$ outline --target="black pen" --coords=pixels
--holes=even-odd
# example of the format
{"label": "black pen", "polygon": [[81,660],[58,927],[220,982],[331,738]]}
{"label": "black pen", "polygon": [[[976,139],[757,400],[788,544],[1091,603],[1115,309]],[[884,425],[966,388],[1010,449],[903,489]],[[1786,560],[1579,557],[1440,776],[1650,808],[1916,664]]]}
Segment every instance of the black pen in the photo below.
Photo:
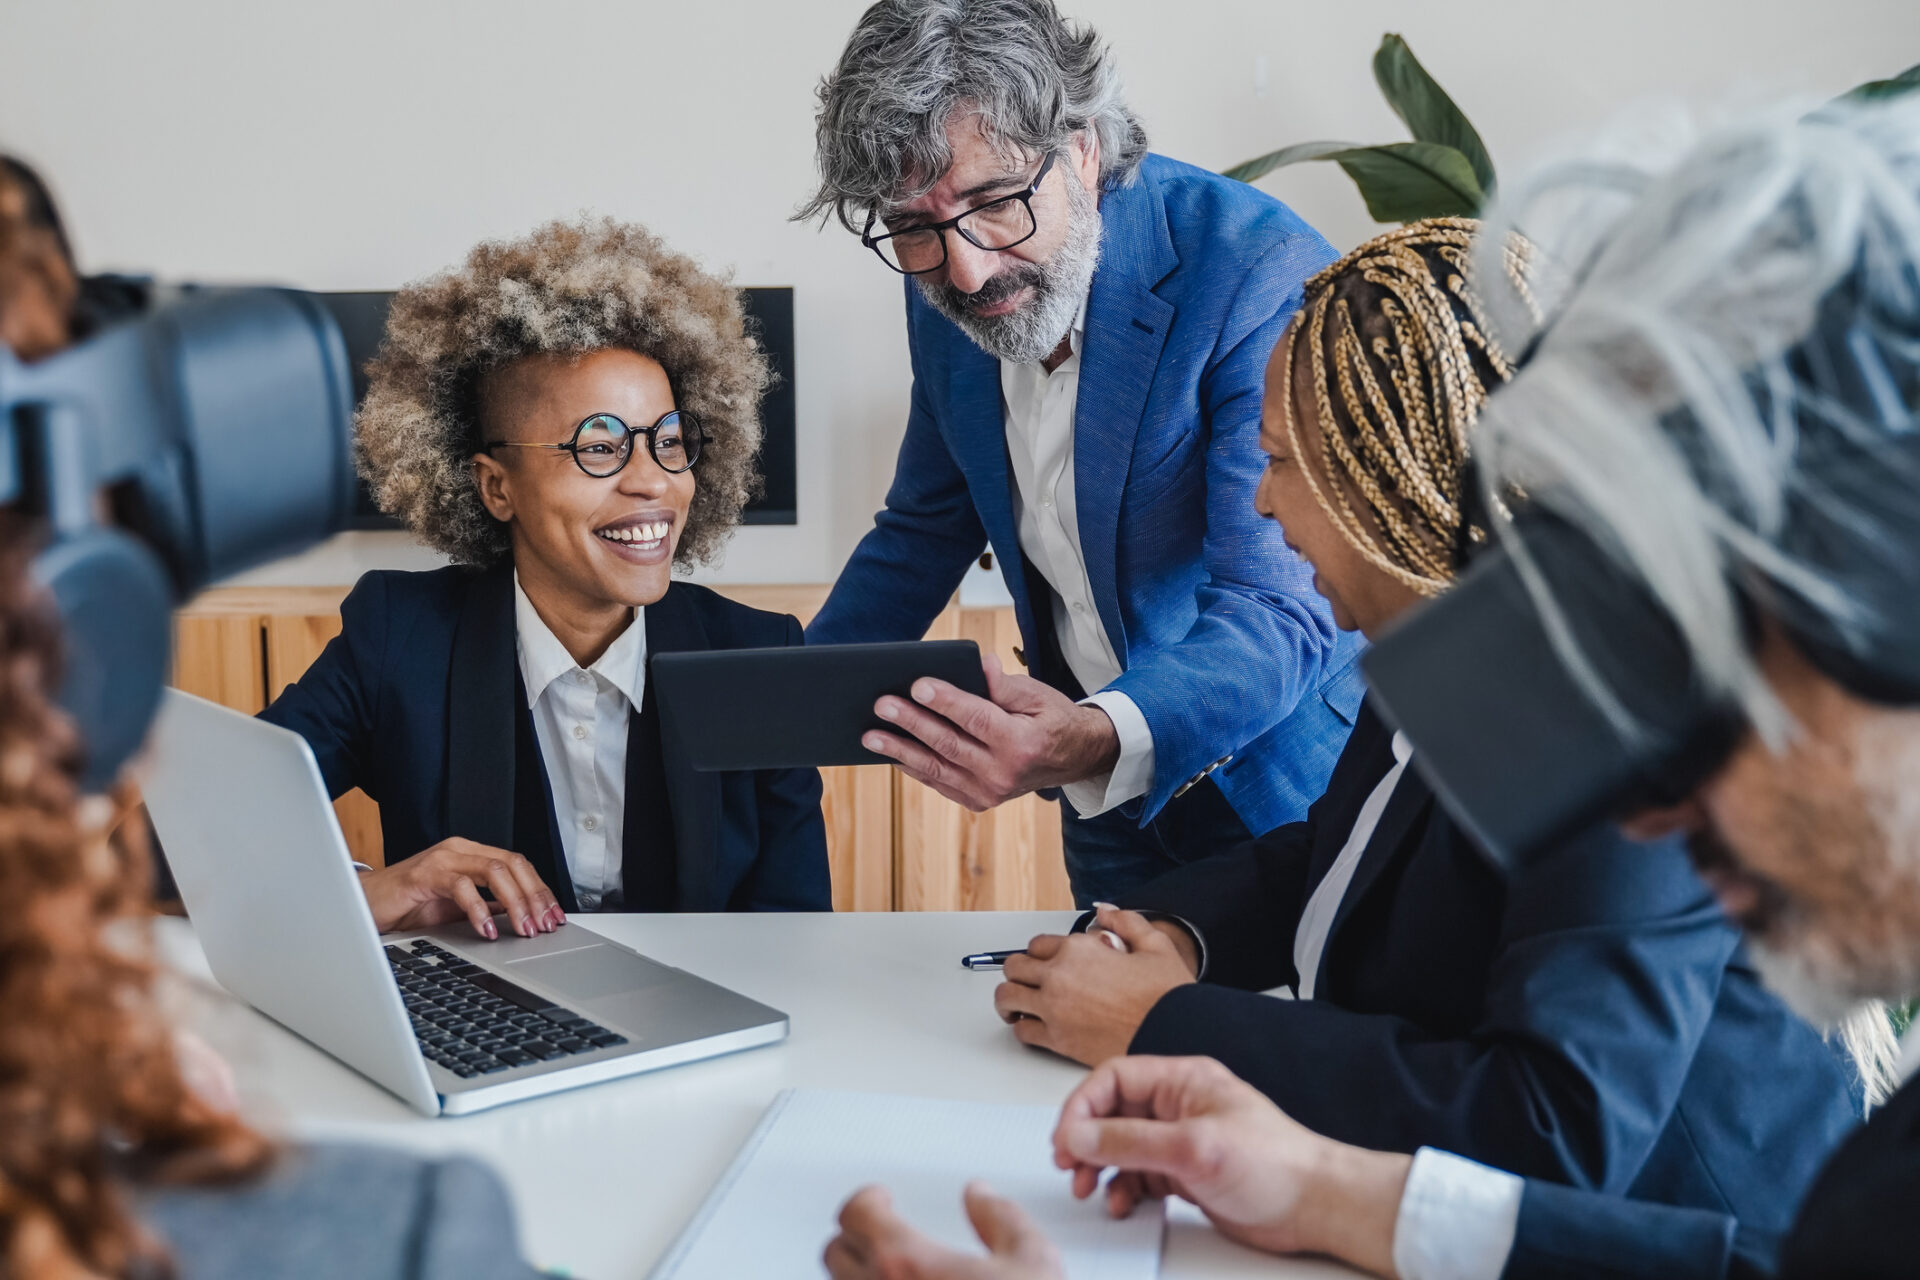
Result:
{"label": "black pen", "polygon": [[960,962],[963,968],[970,970],[985,970],[1002,968],[1009,957],[1024,954],[1024,949],[980,953],[964,956]]}

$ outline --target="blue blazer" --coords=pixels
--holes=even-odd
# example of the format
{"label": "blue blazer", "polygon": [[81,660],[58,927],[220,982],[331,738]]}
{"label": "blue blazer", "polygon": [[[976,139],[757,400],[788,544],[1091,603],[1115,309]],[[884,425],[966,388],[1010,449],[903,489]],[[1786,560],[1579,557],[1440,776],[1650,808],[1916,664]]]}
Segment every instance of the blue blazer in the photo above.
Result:
{"label": "blue blazer", "polygon": [[1310,818],[1156,879],[1120,905],[1168,911],[1196,925],[1207,945],[1205,981],[1172,989],[1150,1011],[1129,1047],[1135,1053],[1214,1056],[1316,1132],[1377,1150],[1444,1149],[1528,1177],[1730,1216],[1759,1231],[1784,1231],[1816,1171],[1860,1116],[1859,1080],[1841,1054],[1764,989],[1740,949],[1740,938],[1675,842],[1635,844],[1607,823],[1589,829],[1518,872],[1500,870],[1445,812],[1414,767],[1397,784],[1335,913],[1311,1001],[1278,1000],[1259,993],[1296,980],[1292,943],[1307,901],[1348,840],[1361,807],[1393,763],[1390,732],[1368,705]]}
{"label": "blue blazer", "polygon": [[[481,570],[459,567],[419,573],[378,571],[364,575],[341,607],[342,629],[298,682],[289,686],[262,715],[305,736],[333,796],[358,786],[379,804],[388,865],[455,835],[527,855],[569,912],[578,910],[564,866],[538,749],[516,750],[516,741],[531,742],[519,680],[511,568]],[[819,776],[814,769],[695,773],[668,740],[659,754],[675,852],[673,910],[693,912],[832,909]],[[802,644],[798,620],[739,605],[703,587],[677,582],[643,613],[649,655],[676,651]],[[629,886],[638,882],[636,836],[647,826],[633,819],[638,752],[630,748],[624,875]],[[545,813],[515,813],[528,794],[515,772],[518,756],[530,756],[537,766]]]}
{"label": "blue blazer", "polygon": [[[1231,755],[1213,776],[1249,830],[1259,832],[1298,818],[1323,789],[1363,690],[1352,662],[1362,642],[1337,631],[1307,568],[1252,505],[1265,460],[1257,445],[1266,360],[1300,303],[1304,281],[1335,257],[1325,241],[1285,206],[1248,185],[1157,156],[1148,156],[1135,183],[1102,194],[1102,257],[1090,290],[1075,419],[1075,479],[1081,545],[1101,620],[1125,671],[1113,685],[1138,705],[1153,735],[1156,777],[1137,815],[1144,825],[1182,784]],[[1028,578],[1013,511],[998,364],[906,284],[907,325],[914,380],[908,424],[886,506],[852,556],[806,635],[810,643],[917,639],[947,604],[968,566],[991,544],[1012,596],[1028,656],[1047,654],[1051,619],[1034,615],[1049,588]],[[1061,675],[1036,663],[1034,673],[1058,685]]]}

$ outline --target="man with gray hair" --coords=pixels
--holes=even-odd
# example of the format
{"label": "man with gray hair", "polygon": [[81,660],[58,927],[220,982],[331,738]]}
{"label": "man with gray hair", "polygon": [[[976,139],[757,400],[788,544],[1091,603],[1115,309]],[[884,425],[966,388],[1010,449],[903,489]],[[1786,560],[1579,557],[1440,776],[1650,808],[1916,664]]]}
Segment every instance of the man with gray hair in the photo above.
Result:
{"label": "man with gray hair", "polygon": [[[1920,143],[1920,94],[1890,104],[1770,113],[1717,132],[1662,173],[1572,165],[1509,197],[1486,242],[1499,247],[1503,223],[1523,222],[1565,274],[1543,290],[1544,328],[1525,298],[1496,299],[1501,272],[1480,272],[1495,332],[1531,360],[1487,405],[1474,437],[1483,495],[1502,535],[1455,586],[1391,633],[1364,659],[1370,685],[1440,793],[1496,861],[1523,862],[1565,830],[1613,813],[1634,830],[1686,832],[1697,868],[1747,935],[1757,965],[1803,1015],[1861,1043],[1888,1039],[1884,1001],[1920,997]],[[1124,1170],[1108,1190],[1109,1207],[1124,1214],[1145,1195],[1176,1191],[1199,1204],[1226,1235],[1275,1252],[1322,1252],[1403,1280],[1557,1277],[1905,1277],[1920,1270],[1906,1220],[1920,1197],[1920,1031],[1885,1068],[1904,1083],[1829,1160],[1783,1241],[1717,1212],[1636,1201],[1515,1177],[1438,1151],[1372,1152],[1328,1141],[1294,1123],[1215,1063],[1200,1059],[1115,1059],[1070,1098],[1054,1141],[1083,1196],[1107,1167]],[[968,1207],[994,1257],[961,1260],[918,1236],[871,1190],[850,1202],[828,1260],[835,1279],[1045,1280],[1058,1262],[1018,1209],[975,1188]]]}
{"label": "man with gray hair", "polygon": [[917,639],[946,605],[968,566],[990,545],[1015,603],[1031,677],[1005,674],[989,659],[987,700],[929,679],[875,707],[900,733],[870,733],[867,745],[950,798],[978,811],[1031,791],[1062,788],[1066,867],[1080,904],[1116,896],[1174,866],[1299,817],[1322,790],[1358,705],[1357,638],[1339,633],[1307,570],[1251,501],[1265,461],[1257,446],[1263,367],[1311,275],[1335,256],[1325,241],[1276,200],[1215,174],[1147,154],[1145,133],[1122,99],[1112,59],[1093,31],[1068,24],[1049,0],[882,0],[865,13],[820,92],[817,192],[796,217],[835,216],[884,267],[903,275],[914,384],[906,432],[887,502],[807,633],[811,643]]}

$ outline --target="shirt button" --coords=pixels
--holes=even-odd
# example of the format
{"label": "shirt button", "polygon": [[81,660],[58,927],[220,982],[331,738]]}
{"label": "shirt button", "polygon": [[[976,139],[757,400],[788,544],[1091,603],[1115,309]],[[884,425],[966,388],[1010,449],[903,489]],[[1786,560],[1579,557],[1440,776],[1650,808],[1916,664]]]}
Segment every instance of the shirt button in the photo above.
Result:
{"label": "shirt button", "polygon": [[1085,614],[1087,611],[1086,605],[1080,601],[1074,601],[1071,606],[1073,611],[1080,614]]}
{"label": "shirt button", "polygon": [[587,727],[583,724],[576,723],[572,730],[573,736],[577,739],[585,739],[588,735]]}
{"label": "shirt button", "polygon": [[1053,505],[1053,497],[1049,494],[1043,494],[1039,500],[1039,505],[1043,508],[1051,508]]}
{"label": "shirt button", "polygon": [[576,671],[574,677],[577,683],[584,684],[589,683],[591,679],[590,675],[584,671]]}
{"label": "shirt button", "polygon": [[598,821],[597,817],[591,815],[584,818],[582,825],[588,831],[595,831],[598,827]]}

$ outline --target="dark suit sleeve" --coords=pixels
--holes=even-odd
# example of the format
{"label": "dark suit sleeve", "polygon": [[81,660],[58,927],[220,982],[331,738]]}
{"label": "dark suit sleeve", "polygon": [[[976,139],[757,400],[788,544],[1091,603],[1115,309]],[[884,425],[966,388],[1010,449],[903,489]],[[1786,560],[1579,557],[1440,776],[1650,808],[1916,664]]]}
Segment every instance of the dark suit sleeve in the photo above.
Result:
{"label": "dark suit sleeve", "polygon": [[279,695],[259,718],[300,733],[311,747],[331,797],[337,797],[359,785],[378,802],[368,766],[368,751],[373,732],[375,703],[389,627],[389,601],[383,574],[365,574],[341,605],[342,628],[303,675]]}
{"label": "dark suit sleeve", "polygon": [[[818,769],[758,770],[755,785],[760,832],[759,855],[751,872],[736,890],[729,909],[753,911],[832,911],[831,882],[821,805],[822,783]],[[785,617],[781,642],[789,646],[805,644],[805,637],[797,618]]]}
{"label": "dark suit sleeve", "polygon": [[1119,904],[1130,909],[1160,911],[1177,917],[1198,933],[1206,952],[1206,983],[1260,992],[1295,980],[1291,946],[1286,944],[1287,922],[1297,920],[1304,906],[1312,830],[1309,820],[1285,825],[1264,835],[1156,878]]}
{"label": "dark suit sleeve", "polygon": [[[1394,1014],[1358,1012],[1322,1000],[1284,1001],[1206,983],[1177,987],[1151,1010],[1130,1047],[1134,1053],[1213,1055],[1311,1128],[1343,1141],[1381,1150],[1408,1151],[1431,1145],[1522,1175],[1616,1192],[1624,1191],[1669,1120],[1714,1005],[1737,937],[1675,845],[1636,845],[1602,825],[1569,842],[1509,881],[1500,939],[1476,1023],[1456,1035],[1441,1034]],[[1275,921],[1273,947],[1288,950],[1294,920]]]}
{"label": "dark suit sleeve", "polygon": [[[966,570],[986,545],[986,535],[963,476],[940,434],[915,357],[916,370],[908,422],[885,505],[839,575],[827,600],[806,631],[810,644],[919,640],[951,598]],[[909,346],[916,345],[909,307]]]}
{"label": "dark suit sleeve", "polygon": [[1530,1180],[1524,1188],[1515,1241],[1501,1280],[1639,1280],[1657,1275],[1665,1280],[1763,1280],[1772,1274],[1779,1242],[1774,1236],[1744,1228],[1732,1217],[1711,1211],[1657,1204]]}

